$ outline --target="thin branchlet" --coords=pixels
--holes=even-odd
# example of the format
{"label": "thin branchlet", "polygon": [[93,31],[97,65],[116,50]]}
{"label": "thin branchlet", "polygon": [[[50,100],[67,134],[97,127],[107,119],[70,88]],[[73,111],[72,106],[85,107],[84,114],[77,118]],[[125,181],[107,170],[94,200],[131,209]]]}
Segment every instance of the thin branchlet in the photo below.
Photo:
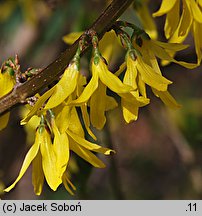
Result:
{"label": "thin branchlet", "polygon": [[[34,95],[52,83],[60,77],[69,63],[72,59],[75,54],[79,44],[80,39],[87,33],[84,33],[79,39],[64,52],[53,62],[44,69],[38,73],[34,75],[28,80],[22,84],[14,88],[13,91],[8,94],[0,99],[0,115],[1,115],[15,106],[26,101],[26,98],[30,97]],[[95,31],[100,39],[101,39],[105,32],[107,32],[113,24],[122,14],[130,5],[134,0],[113,0],[111,4],[107,7],[93,24],[87,31]],[[83,44],[81,54],[86,51],[87,48],[91,46],[91,42],[90,39],[88,43]]]}

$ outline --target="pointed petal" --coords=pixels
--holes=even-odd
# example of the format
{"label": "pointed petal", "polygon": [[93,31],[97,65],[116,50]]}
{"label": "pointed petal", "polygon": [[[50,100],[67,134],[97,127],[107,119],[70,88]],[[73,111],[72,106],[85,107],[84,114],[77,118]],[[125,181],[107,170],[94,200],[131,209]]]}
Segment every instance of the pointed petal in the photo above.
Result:
{"label": "pointed petal", "polygon": [[167,39],[171,37],[176,30],[179,23],[180,15],[180,1],[176,1],[174,6],[173,7],[169,12],[168,14],[167,12],[166,21],[164,27],[165,35]]}
{"label": "pointed petal", "polygon": [[75,134],[79,135],[80,137],[84,137],[85,135],[84,136],[84,131],[81,123],[77,112],[75,107],[72,107],[70,115],[69,124],[68,130],[72,131]]}
{"label": "pointed petal", "polygon": [[[165,63],[165,61],[170,62],[172,62],[180,65],[187,68],[192,69],[198,66],[197,65],[196,63],[191,63],[180,61],[175,60],[172,56],[175,52],[175,51],[179,51],[178,50],[174,50],[174,49],[170,51],[168,51],[162,48],[163,46],[160,44],[155,42],[155,43],[152,44],[152,50],[157,57],[163,60],[163,66]],[[159,44],[160,46],[157,45]]]}
{"label": "pointed petal", "polygon": [[138,72],[137,71],[137,66],[138,62],[131,59],[129,55],[128,55],[126,59],[127,68],[124,76],[123,83],[133,87],[133,89],[137,90],[135,89],[137,89],[137,84],[136,80]]}
{"label": "pointed petal", "polygon": [[191,1],[190,3],[190,7],[193,15],[194,20],[199,23],[202,23],[202,12],[199,7],[195,1]]}
{"label": "pointed petal", "polygon": [[79,156],[91,164],[95,167],[100,168],[104,168],[105,166],[105,164],[97,157],[91,152],[85,148],[79,145],[78,145],[72,140],[70,143],[70,149],[73,151]]}
{"label": "pointed petal", "polygon": [[102,129],[104,126],[106,122],[105,112],[106,102],[106,87],[100,80],[98,86],[98,87],[91,97],[90,102],[90,117],[92,125],[98,129]]}
{"label": "pointed petal", "polygon": [[[185,49],[189,47],[189,45],[182,44],[176,43],[167,43],[159,41],[153,41],[155,40],[151,41],[151,43],[161,47],[167,50],[180,51]],[[156,47],[155,45],[154,47]]]}
{"label": "pointed petal", "polygon": [[56,165],[59,177],[60,178],[62,178],[62,176],[66,169],[67,165],[69,161],[69,141],[66,133],[60,134],[60,133],[56,126],[53,126],[54,139],[53,146],[54,151],[56,156]]}
{"label": "pointed petal", "polygon": [[60,132],[63,133],[66,131],[69,126],[70,122],[69,121],[71,115],[71,111],[72,107],[70,106],[64,105],[60,112],[58,112],[58,114],[56,116],[56,124]]}
{"label": "pointed petal", "polygon": [[150,66],[144,63],[141,59],[142,58],[138,58],[139,65],[138,63],[137,68],[138,70],[141,74],[141,76],[144,82],[150,86],[162,91],[166,91],[169,84],[173,83],[172,82],[155,72]]}
{"label": "pointed petal", "polygon": [[142,74],[138,74],[138,89],[140,94],[145,98],[147,98],[146,89],[146,85],[143,81],[141,75]]}
{"label": "pointed petal", "polygon": [[63,102],[69,95],[71,95],[76,88],[79,72],[75,63],[72,64],[68,66],[59,82],[56,84],[55,89],[55,90],[49,99],[45,107],[45,109],[52,109],[52,108],[57,106]]}
{"label": "pointed petal", "polygon": [[44,175],[42,167],[42,157],[40,151],[38,151],[38,152],[32,163],[32,183],[34,187],[34,190],[35,194],[39,196],[41,193],[43,188],[44,180]]}
{"label": "pointed petal", "polygon": [[33,160],[36,156],[38,152],[40,143],[39,141],[40,141],[38,136],[39,136],[37,131],[36,135],[36,139],[35,142],[28,152],[25,158],[19,174],[17,178],[13,184],[4,190],[5,192],[9,192],[10,190],[14,188],[17,183],[22,177],[26,171]]}
{"label": "pointed petal", "polygon": [[92,66],[92,71],[99,73],[100,80],[101,80],[103,84],[105,84],[108,88],[117,93],[117,94],[122,93],[130,92],[133,88],[129,86],[123,84],[119,78],[115,75],[109,71],[106,65],[101,58],[99,62],[96,66],[93,61]]}
{"label": "pointed petal", "polygon": [[101,52],[103,57],[108,61],[106,62],[111,62],[112,57],[114,56],[113,54],[119,55],[121,48],[122,48],[114,31],[112,30],[110,31],[105,33],[103,37],[102,38],[99,43],[100,51]]}
{"label": "pointed petal", "polygon": [[136,121],[138,117],[138,112],[139,108],[138,106],[134,106],[134,104],[129,102],[129,101],[122,99],[121,101],[121,105],[123,110],[123,114],[124,120],[128,123],[133,122],[131,121]]}
{"label": "pointed petal", "polygon": [[62,181],[58,174],[56,163],[56,157],[51,140],[50,134],[47,132],[45,128],[44,127],[44,131],[41,134],[41,140],[40,149],[42,157],[42,165],[45,177],[47,182],[51,189],[55,191],[57,188],[62,182]]}
{"label": "pointed petal", "polygon": [[84,123],[86,129],[89,135],[95,140],[97,140],[96,136],[94,135],[90,128],[90,121],[87,109],[87,105],[86,104],[82,104],[81,106],[81,110]]}
{"label": "pointed petal", "polygon": [[7,72],[6,72],[2,74],[0,70],[0,97],[1,97],[9,93],[13,88],[15,84],[15,80],[13,76],[12,76]]}
{"label": "pointed petal", "polygon": [[169,12],[174,6],[176,2],[176,1],[180,1],[178,0],[162,0],[162,2],[160,8],[157,12],[153,13],[153,15],[154,17],[159,16],[161,16]]}
{"label": "pointed petal", "polygon": [[157,28],[156,30],[156,25],[153,18],[152,17],[147,4],[149,3],[147,2],[141,2],[141,6],[137,7],[136,10],[142,24],[143,28],[146,32],[152,39],[156,39],[158,35]]}
{"label": "pointed petal", "polygon": [[76,191],[76,188],[73,184],[69,179],[66,173],[65,172],[62,178],[63,183],[66,190],[72,195],[74,195],[74,192],[72,190]]}
{"label": "pointed petal", "polygon": [[[192,5],[190,8],[190,5],[186,2],[188,1],[184,1],[183,6],[183,10],[179,25],[178,27],[177,34],[176,36],[180,36],[182,37],[181,40],[188,35],[188,34],[190,30],[191,25],[193,21],[193,16],[190,14],[192,13],[191,10]],[[175,41],[178,43],[180,43],[180,41]]]}
{"label": "pointed petal", "polygon": [[164,91],[164,92],[156,90],[157,89],[152,89],[152,90],[156,96],[160,97],[160,98],[166,106],[170,107],[172,109],[177,109],[181,108],[181,105],[177,103],[177,102],[168,91]]}
{"label": "pointed petal", "polygon": [[55,86],[49,90],[42,95],[35,104],[27,115],[23,120],[21,120],[20,124],[23,125],[27,123],[32,117],[32,116],[36,115],[38,111],[49,97],[52,95],[55,90]]}
{"label": "pointed petal", "polygon": [[202,57],[202,51],[201,53],[202,46],[202,42],[201,35],[202,37],[201,29],[202,25],[196,22],[193,22],[193,32],[194,38],[195,48],[197,56],[197,63],[200,64]]}
{"label": "pointed petal", "polygon": [[94,143],[90,142],[79,136],[75,134],[68,130],[67,129],[67,133],[77,144],[78,145],[79,145],[91,151],[97,152],[100,153],[107,155],[110,155],[111,153],[115,153],[115,151],[108,148],[105,148]]}
{"label": "pointed petal", "polygon": [[97,88],[98,86],[98,74],[97,72],[92,74],[92,77],[90,81],[87,85],[82,93],[78,99],[77,97],[77,99],[70,102],[69,105],[79,105],[88,101],[91,96]]}

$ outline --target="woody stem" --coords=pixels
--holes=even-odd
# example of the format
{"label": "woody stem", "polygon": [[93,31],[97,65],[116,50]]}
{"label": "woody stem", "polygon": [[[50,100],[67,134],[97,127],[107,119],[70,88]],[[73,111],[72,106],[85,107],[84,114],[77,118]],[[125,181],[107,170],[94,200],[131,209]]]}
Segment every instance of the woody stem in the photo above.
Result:
{"label": "woody stem", "polygon": [[[79,39],[64,52],[60,54],[60,56],[53,62],[44,69],[42,70],[27,81],[25,83],[15,86],[12,92],[11,92],[0,99],[0,115],[1,115],[15,106],[26,101],[26,98],[30,97],[34,95],[38,92],[58,79],[74,56],[79,44],[79,40],[87,33],[84,33]],[[134,0],[113,0],[112,2],[104,11],[86,32],[92,31],[96,32],[99,38],[103,36],[105,32],[107,32],[113,24],[122,14],[129,6]],[[90,39],[85,45],[82,50],[81,54],[86,51],[86,50],[91,44]]]}

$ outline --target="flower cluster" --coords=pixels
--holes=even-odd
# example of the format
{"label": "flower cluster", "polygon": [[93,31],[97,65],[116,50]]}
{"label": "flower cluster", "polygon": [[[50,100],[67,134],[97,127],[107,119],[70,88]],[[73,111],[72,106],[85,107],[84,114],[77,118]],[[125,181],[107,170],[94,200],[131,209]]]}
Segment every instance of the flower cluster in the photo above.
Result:
{"label": "flower cluster", "polygon": [[[197,64],[192,64],[181,61],[176,61],[173,57],[171,53],[187,48],[187,46],[174,43],[165,43],[151,39],[146,32],[130,23],[122,22],[118,22],[113,27],[114,31],[111,31],[105,34],[113,36],[114,40],[113,44],[119,46],[121,43],[126,50],[125,60],[118,71],[114,73],[109,69],[106,59],[110,61],[112,53],[112,49],[106,49],[103,47],[106,43],[99,44],[98,38],[95,32],[90,32],[90,36],[93,48],[90,64],[91,77],[89,83],[80,71],[80,55],[85,38],[81,38],[77,52],[59,80],[54,86],[46,91],[42,96],[36,95],[37,99],[21,122],[22,125],[31,124],[34,117],[37,123],[34,143],[29,150],[26,156],[18,176],[14,183],[4,190],[7,192],[14,188],[17,183],[22,177],[32,163],[32,179],[34,190],[37,195],[41,194],[45,179],[50,188],[55,191],[62,183],[69,193],[73,194],[76,188],[69,179],[70,173],[69,165],[71,160],[70,153],[72,151],[95,167],[102,168],[106,165],[93,153],[100,153],[105,155],[109,155],[115,151],[101,146],[86,139],[86,132],[96,142],[96,138],[91,129],[91,125],[98,129],[102,129],[106,122],[106,112],[113,109],[118,106],[115,96],[120,98],[124,120],[128,123],[137,120],[139,108],[148,105],[150,101],[147,95],[146,86],[150,86],[154,94],[162,100],[164,104],[174,109],[181,107],[169,92],[168,87],[172,82],[163,76],[159,67],[157,58],[178,64],[188,68],[194,68]],[[0,97],[12,90],[14,83],[12,76],[7,72],[0,74],[0,81],[4,87],[0,90]],[[130,35],[123,30],[126,27],[130,27],[133,33]],[[118,78],[122,72],[124,78]],[[68,35],[64,39],[68,41]],[[109,44],[110,40],[106,37]]]}
{"label": "flower cluster", "polygon": [[[162,2],[159,10],[153,14],[154,17],[159,16],[165,15],[166,13],[166,19],[164,29],[166,38],[169,39],[169,42],[176,43],[182,43],[187,37],[190,31],[191,33],[192,31],[193,39],[194,37],[195,48],[197,56],[197,64],[200,64],[202,57],[201,48],[202,50],[202,41],[201,32],[200,30],[202,26],[202,2],[199,0],[171,0],[173,1],[166,0],[162,0]],[[175,52],[174,50],[169,53],[173,56],[174,56]],[[180,7],[182,1],[182,13]]]}

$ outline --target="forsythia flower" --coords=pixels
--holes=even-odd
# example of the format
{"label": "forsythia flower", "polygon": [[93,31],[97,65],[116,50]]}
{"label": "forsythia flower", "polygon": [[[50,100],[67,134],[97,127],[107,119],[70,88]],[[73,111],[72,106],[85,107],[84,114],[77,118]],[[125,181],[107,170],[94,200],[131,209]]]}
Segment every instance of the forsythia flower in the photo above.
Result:
{"label": "forsythia flower", "polygon": [[41,193],[44,181],[44,177],[45,177],[47,182],[51,189],[55,191],[62,181],[60,177],[59,179],[58,171],[55,166],[56,162],[56,157],[54,152],[53,145],[51,139],[51,135],[47,127],[44,123],[42,118],[41,123],[38,128],[36,132],[36,136],[35,141],[33,145],[28,152],[26,156],[19,174],[17,178],[13,184],[4,190],[8,192],[13,188],[14,188],[16,184],[22,177],[31,163],[32,163],[32,170],[33,168],[32,175],[32,181],[34,186],[34,190],[37,195],[40,195]]}
{"label": "forsythia flower", "polygon": [[[185,49],[187,47],[186,45],[170,43],[166,43],[150,39],[147,35],[143,35],[139,37],[138,36],[134,42],[134,46],[141,54],[141,58],[146,65],[146,68],[151,69],[153,70],[153,74],[162,76],[161,73],[160,69],[158,64],[157,57],[162,60],[166,60],[167,61],[176,63],[180,65],[188,68],[192,68],[196,67],[196,64],[193,64],[181,61],[176,61],[169,53],[169,51],[177,51]],[[159,89],[156,84],[152,86],[151,83],[150,84],[145,82],[147,84],[151,86],[154,93],[157,97],[160,97],[163,102],[168,106],[175,109],[180,107],[180,106],[170,94],[167,90],[167,88],[165,89]],[[151,82],[154,82],[155,78],[153,77],[151,80]]]}
{"label": "forsythia flower", "polygon": [[[9,93],[13,88],[16,82],[15,83],[15,79],[14,75],[9,73],[9,71],[2,72],[0,69],[0,97],[1,97]],[[4,129],[7,126],[10,114],[9,112],[0,117],[0,130]]]}
{"label": "forsythia flower", "polygon": [[[194,38],[196,54],[197,54],[197,63],[200,64],[202,57],[201,48],[202,50],[202,39],[201,35],[202,21],[202,2],[199,0],[182,0],[183,5],[182,10],[182,14],[180,14],[180,0],[162,0],[162,3],[160,8],[157,12],[152,15],[155,16],[161,16],[165,14],[166,14],[166,20],[164,30],[165,30],[165,34],[169,42],[176,43],[182,43],[186,38],[189,32],[192,31],[193,36]],[[171,55],[174,56],[175,52],[176,51],[170,51]]]}
{"label": "forsythia flower", "polygon": [[107,66],[102,58],[98,53],[93,58],[91,63],[92,73],[92,77],[90,81],[81,94],[79,98],[71,102],[70,101],[70,105],[79,105],[88,102],[90,99],[90,115],[93,126],[99,129],[103,128],[106,121],[105,112],[116,105],[116,103],[113,98],[108,96],[106,93],[106,86],[111,90],[119,95],[120,97],[137,104],[139,107],[148,104],[148,100],[130,93],[134,89],[129,86],[122,83],[117,76],[112,73],[108,70]]}
{"label": "forsythia flower", "polygon": [[[91,151],[100,153],[108,155],[115,151],[105,148],[104,148],[94,143],[87,141],[85,138],[83,129],[75,107],[71,107],[63,104],[54,109],[56,114],[55,116],[52,111],[49,111],[49,117],[41,117],[41,122],[38,128],[37,128],[35,141],[33,145],[28,152],[26,156],[19,174],[16,180],[12,185],[5,189],[6,192],[10,191],[22,177],[31,163],[33,168],[32,173],[32,181],[34,186],[34,190],[37,195],[40,195],[42,191],[44,180],[44,176],[51,189],[55,191],[60,184],[63,183],[66,189],[72,194],[73,194],[72,190],[75,190],[75,188],[68,178],[67,173],[70,154],[70,151],[73,151],[79,156],[91,164],[96,167],[101,168],[105,167],[104,163],[97,157]],[[46,123],[49,121],[49,124]]]}
{"label": "forsythia flower", "polygon": [[75,90],[77,86],[79,74],[79,71],[75,61],[74,62],[69,64],[69,65],[64,72],[63,76],[62,77],[58,83],[40,97],[34,106],[28,114],[21,122],[22,125],[27,123],[32,117],[33,116],[38,113],[38,112],[45,102],[47,101],[47,102],[44,108],[46,110],[53,108],[59,105],[67,99]]}
{"label": "forsythia flower", "polygon": [[156,25],[149,11],[148,4],[148,0],[141,0],[143,1],[136,0],[134,3],[134,8],[141,22],[143,28],[152,39],[157,39],[158,35],[157,28],[156,30]]}
{"label": "forsythia flower", "polygon": [[[167,91],[168,85],[172,83],[172,82],[162,76],[161,73],[157,73],[151,66],[144,62],[142,58],[140,58],[142,57],[137,55],[136,59],[132,58],[130,51],[129,52],[126,56],[126,64],[127,68],[124,77],[124,83],[134,87],[133,88],[136,90],[132,92],[135,96],[139,96],[140,93],[144,98],[147,98],[146,91],[146,84],[152,87],[157,92],[162,92],[163,96]],[[122,99],[123,112],[124,118],[126,121],[128,123],[137,119],[138,115],[138,106],[135,106],[129,101]],[[178,105],[172,97],[173,96],[169,96],[166,101],[166,105],[170,105],[170,104],[176,108],[176,105],[178,108]],[[158,97],[161,97],[160,93]],[[170,103],[167,103],[168,99]]]}

